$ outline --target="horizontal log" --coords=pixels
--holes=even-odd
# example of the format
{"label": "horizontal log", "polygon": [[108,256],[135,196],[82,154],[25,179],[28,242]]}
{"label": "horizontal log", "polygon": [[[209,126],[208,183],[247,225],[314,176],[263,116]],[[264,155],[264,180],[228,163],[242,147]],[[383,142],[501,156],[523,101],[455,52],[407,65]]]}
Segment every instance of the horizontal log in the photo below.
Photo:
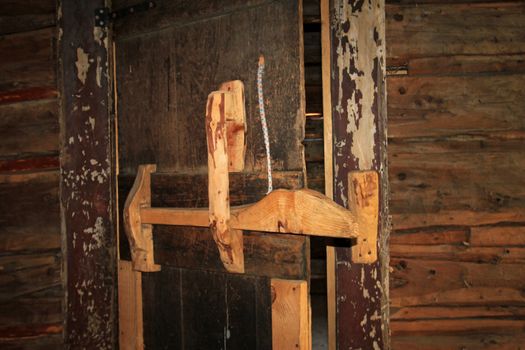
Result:
{"label": "horizontal log", "polygon": [[523,264],[493,264],[419,259],[404,259],[392,258],[391,263],[392,268],[391,277],[391,305],[397,307],[423,305],[510,305],[523,304],[525,297],[520,294],[525,285],[525,270],[521,268]]}
{"label": "horizontal log", "polygon": [[63,330],[63,327],[62,323],[58,323],[54,324],[25,325],[5,327],[0,327],[0,341],[4,341],[10,339],[31,338],[46,335],[50,335],[61,334]]}
{"label": "horizontal log", "polygon": [[525,327],[525,320],[504,320],[482,319],[466,319],[456,320],[453,319],[449,320],[423,320],[407,322],[391,322],[390,325],[393,337],[398,335],[431,334],[437,335],[456,334],[470,334],[474,332],[485,333],[501,333],[510,335],[522,331]]}
{"label": "horizontal log", "polygon": [[503,211],[485,211],[463,210],[449,210],[436,212],[422,213],[405,213],[392,215],[393,228],[396,230],[401,229],[407,229],[420,228],[432,226],[455,226],[466,225],[470,226],[495,224],[502,223],[525,223],[525,214],[522,208],[507,208]]}
{"label": "horizontal log", "polygon": [[40,100],[54,98],[58,97],[58,92],[55,86],[47,86],[45,87],[39,87],[29,88],[21,90],[15,90],[0,92],[0,105],[27,101]]}
{"label": "horizontal log", "polygon": [[9,52],[9,55],[3,55],[0,59],[0,91],[10,91],[34,88],[39,87],[52,87],[56,86],[56,77],[54,45],[56,27],[49,28],[17,34],[5,35],[0,42],[0,52]]}
{"label": "horizontal log", "polygon": [[423,230],[393,231],[390,237],[390,244],[405,245],[422,245],[426,246],[431,245],[456,244],[462,244],[469,241],[469,237],[470,229],[467,227],[431,227]]}
{"label": "horizontal log", "polygon": [[469,242],[471,246],[481,247],[494,246],[502,247],[521,246],[521,247],[525,246],[525,226],[507,226],[503,227],[499,226],[493,226],[491,227],[474,227],[472,228]]}
{"label": "horizontal log", "polygon": [[30,296],[28,297],[18,298],[5,303],[0,304],[0,324],[6,326],[21,325],[40,324],[59,323],[63,320],[62,305],[63,297],[54,297]]}
{"label": "horizontal log", "polygon": [[464,244],[456,245],[432,245],[428,246],[424,245],[402,244],[390,244],[390,252],[392,258],[424,259],[469,262],[484,263],[521,264],[525,264],[525,248],[519,247],[468,247],[469,243],[465,241]]}
{"label": "horizontal log", "polygon": [[52,99],[9,104],[0,106],[0,157],[17,157],[21,155],[36,154],[48,154],[52,152],[57,152],[59,148],[58,100]]}
{"label": "horizontal log", "polygon": [[386,10],[386,26],[387,56],[397,60],[405,60],[415,57],[447,56],[462,54],[479,54],[486,55],[523,53],[522,49],[525,39],[525,25],[522,19],[525,12],[525,5],[521,2],[509,2],[503,3],[489,2],[487,3],[473,3],[421,4],[417,6],[387,5]]}
{"label": "horizontal log", "polygon": [[64,342],[62,333],[55,335],[45,335],[37,337],[26,338],[18,339],[18,338],[0,341],[0,345],[3,350],[54,350],[63,348],[63,344]]}
{"label": "horizontal log", "polygon": [[516,345],[525,343],[525,332],[517,331],[513,334],[488,334],[485,332],[475,332],[472,334],[450,335],[417,335],[413,334],[399,335],[392,337],[392,349],[397,350],[439,350],[462,349],[503,350],[513,350],[520,349]]}
{"label": "horizontal log", "polygon": [[23,1],[9,0],[3,0],[0,4],[0,34],[7,34],[33,30],[53,26],[56,22],[56,2],[52,0],[27,0]]}
{"label": "horizontal log", "polygon": [[58,170],[60,164],[59,160],[58,155],[54,155],[50,156],[43,156],[31,158],[18,159],[10,160],[0,160],[0,172],[8,172],[31,171],[54,170]]}
{"label": "horizontal log", "polygon": [[506,73],[525,73],[525,66],[523,63],[525,59],[525,54],[519,53],[510,55],[501,54],[495,55],[461,55],[434,57],[421,57],[423,58],[414,57],[400,62],[395,60],[388,60],[389,64],[395,66],[396,63],[401,65],[407,70],[407,74],[411,76],[424,75],[460,75],[483,74]]}
{"label": "horizontal log", "polygon": [[449,77],[389,77],[388,82],[388,96],[389,134],[390,138],[455,135],[469,133],[485,135],[489,130],[522,130],[525,126],[525,92],[522,88],[522,83],[525,78],[523,74],[506,75]]}
{"label": "horizontal log", "polygon": [[488,306],[450,307],[433,307],[427,306],[423,307],[391,308],[391,321],[401,321],[405,322],[411,320],[427,320],[431,319],[442,320],[465,318],[513,318],[513,319],[525,317],[525,307],[514,307]]}

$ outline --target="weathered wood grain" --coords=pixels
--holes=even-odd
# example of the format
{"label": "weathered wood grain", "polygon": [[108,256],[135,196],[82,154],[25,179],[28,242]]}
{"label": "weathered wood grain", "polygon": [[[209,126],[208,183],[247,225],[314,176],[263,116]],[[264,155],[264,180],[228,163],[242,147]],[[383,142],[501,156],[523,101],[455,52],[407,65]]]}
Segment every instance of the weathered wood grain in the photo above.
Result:
{"label": "weathered wood grain", "polygon": [[[297,22],[290,19],[298,18],[298,3],[286,1],[273,1],[259,7],[247,7],[237,11],[224,12],[205,20],[190,21],[178,28],[176,18],[173,27],[144,36],[125,38],[126,33],[141,26],[134,21],[133,26],[119,31],[121,39],[117,36],[117,78],[119,101],[119,121],[120,167],[123,172],[132,173],[138,164],[155,163],[160,171],[205,171],[207,157],[204,118],[207,95],[218,88],[222,82],[234,79],[243,81],[245,88],[247,122],[248,128],[246,136],[246,171],[263,169],[265,165],[265,154],[256,95],[256,72],[259,55],[264,53],[266,64],[264,80],[266,111],[268,118],[272,162],[274,170],[301,170],[304,164],[302,140],[304,132],[304,89],[302,85],[302,59],[300,55],[300,32]],[[213,11],[221,2],[191,2],[191,7],[201,7],[203,11]],[[189,16],[190,7],[181,12],[169,12],[164,16]],[[183,2],[176,2],[169,6],[180,7]],[[198,11],[190,15],[198,17]],[[148,22],[152,17],[148,14]]]}
{"label": "weathered wood grain", "polygon": [[0,157],[10,156],[11,157],[30,154],[46,154],[58,151],[59,144],[58,103],[54,100],[43,100],[39,101],[18,103],[0,106]]}
{"label": "weathered wood grain", "polygon": [[348,205],[348,172],[355,170],[378,170],[380,187],[379,212],[377,241],[379,256],[377,262],[370,264],[353,263],[350,248],[337,248],[335,256],[336,285],[337,297],[336,301],[337,317],[337,343],[332,343],[340,349],[349,348],[389,348],[389,343],[387,295],[388,277],[388,242],[389,228],[387,224],[388,200],[388,181],[386,173],[386,100],[385,71],[385,40],[384,1],[330,1],[331,83],[331,108],[333,124],[333,184],[334,200],[344,206]]}
{"label": "weathered wood grain", "polygon": [[437,3],[402,6],[394,5],[387,6],[387,53],[390,61],[405,62],[413,57],[447,56],[460,54],[471,55],[493,55],[523,53],[523,45],[525,38],[525,25],[522,19],[525,13],[525,5],[521,2],[509,2],[503,3],[493,2],[474,4],[461,2],[443,4]]}
{"label": "weathered wood grain", "polygon": [[245,349],[271,349],[271,307],[271,299],[270,282],[268,278],[180,269],[164,266],[157,274],[143,274],[144,315],[144,338],[146,348],[158,349],[163,348],[209,349],[220,348]]}
{"label": "weathered wood grain", "polygon": [[388,96],[389,134],[389,138],[438,136],[482,132],[489,130],[521,130],[525,128],[525,101],[522,83],[525,77],[520,74],[506,75],[451,77],[390,77],[388,81]]}
{"label": "weathered wood grain", "polygon": [[469,242],[472,246],[481,247],[489,247],[494,246],[499,247],[503,246],[507,247],[514,246],[525,246],[525,226],[486,226],[484,227],[472,227]]}
{"label": "weathered wood grain", "polygon": [[393,258],[391,264],[393,268],[390,285],[391,305],[397,307],[423,305],[523,305],[524,296],[520,295],[525,279],[525,270],[521,268],[522,264],[502,264],[431,260],[414,258],[406,259]]}
{"label": "weathered wood grain", "polygon": [[66,301],[65,342],[69,348],[115,349],[117,341],[116,313],[117,309],[115,293],[117,289],[117,239],[114,224],[114,170],[112,129],[114,120],[109,111],[113,103],[110,94],[113,90],[110,85],[108,54],[109,39],[107,30],[94,26],[94,9],[106,6],[106,1],[99,0],[86,2],[60,2],[59,30],[62,34],[58,44],[60,60],[62,112],[60,118],[61,136],[60,201],[62,217],[62,232],[66,253]]}
{"label": "weathered wood grain", "polygon": [[56,62],[54,47],[56,28],[52,27],[33,31],[7,35],[0,37],[0,52],[10,52],[0,57],[0,90],[4,91],[9,90],[15,90],[28,89],[38,87],[56,88],[56,75],[55,60]]}
{"label": "weathered wood grain", "polygon": [[510,335],[506,334],[488,334],[485,332],[474,332],[473,334],[451,335],[413,335],[397,336],[393,337],[392,344],[392,349],[409,350],[430,350],[471,349],[494,350],[520,350],[520,344],[525,343],[525,334],[522,332],[516,332]]}
{"label": "weathered wood grain", "polygon": [[52,0],[27,0],[21,1],[5,0],[0,3],[0,34],[7,34],[28,31],[53,26],[56,22],[56,2]]}
{"label": "weathered wood grain", "polygon": [[436,320],[460,318],[484,318],[489,317],[506,318],[520,318],[525,316],[525,307],[505,306],[478,306],[460,307],[425,306],[421,307],[392,308],[391,318],[393,321],[434,319]]}

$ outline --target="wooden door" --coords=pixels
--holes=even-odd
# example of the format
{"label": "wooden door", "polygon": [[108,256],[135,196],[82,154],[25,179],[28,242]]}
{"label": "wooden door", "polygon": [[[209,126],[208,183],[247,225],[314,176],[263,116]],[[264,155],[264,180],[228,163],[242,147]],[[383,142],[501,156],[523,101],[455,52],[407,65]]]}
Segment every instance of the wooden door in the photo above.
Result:
{"label": "wooden door", "polygon": [[[295,189],[304,187],[304,159],[302,141],[304,133],[304,95],[302,45],[301,1],[235,0],[158,0],[151,10],[116,19],[114,26],[118,139],[119,195],[120,211],[140,164],[152,163],[157,165],[157,171],[152,178],[152,204],[157,207],[207,207],[207,153],[205,127],[205,109],[207,96],[223,82],[236,79],[244,81],[247,121],[245,168],[243,172],[230,174],[230,201],[232,205],[255,202],[266,194],[266,159],[257,99],[256,74],[259,55],[264,55],[266,63],[264,79],[265,101],[271,149],[274,187]],[[137,311],[143,321],[139,332],[146,349],[272,349],[272,302],[276,297],[277,279],[309,281],[309,240],[306,236],[244,232],[245,274],[228,274],[221,263],[217,248],[208,229],[167,226],[154,226],[153,231],[155,262],[162,266],[160,271],[135,275],[135,282],[142,304]],[[120,232],[120,260],[130,260],[127,238]],[[126,0],[113,1],[113,11],[135,4]],[[133,339],[134,346],[141,345],[141,340]]]}

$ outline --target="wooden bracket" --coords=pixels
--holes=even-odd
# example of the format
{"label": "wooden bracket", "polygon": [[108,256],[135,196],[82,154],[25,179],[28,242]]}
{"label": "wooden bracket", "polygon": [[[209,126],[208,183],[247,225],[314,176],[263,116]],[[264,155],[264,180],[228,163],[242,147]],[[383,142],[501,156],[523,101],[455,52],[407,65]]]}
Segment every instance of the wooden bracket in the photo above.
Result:
{"label": "wooden bracket", "polygon": [[358,242],[352,249],[353,261],[359,263],[371,263],[377,260],[378,196],[378,174],[373,171],[349,173],[349,210],[340,206],[324,195],[311,190],[275,190],[256,203],[237,207],[229,207],[229,171],[242,171],[244,166],[245,129],[244,92],[242,82],[234,81],[223,84],[220,90],[209,94],[206,112],[206,130],[208,149],[208,183],[209,208],[194,209],[172,208],[151,208],[151,173],[155,172],[156,166],[151,164],[139,166],[137,177],[125,204],[124,213],[125,228],[130,244],[134,270],[146,272],[161,270],[154,262],[152,231],[152,224],[209,227],[219,250],[221,261],[228,272],[244,273],[243,230],[310,235],[354,239]]}
{"label": "wooden bracket", "polygon": [[124,219],[125,231],[127,235],[131,252],[133,267],[134,270],[146,272],[154,272],[160,270],[160,265],[154,264],[152,230],[152,225],[143,223],[140,213],[140,209],[144,207],[151,207],[151,173],[156,171],[156,165],[149,164],[147,165],[140,165],[138,171],[134,184],[126,200],[124,208]]}
{"label": "wooden bracket", "polygon": [[377,171],[359,171],[357,172],[350,172],[348,176],[349,190],[349,208],[357,220],[358,228],[357,243],[352,248],[352,261],[356,263],[374,263],[377,259],[377,246],[379,203],[379,180]]}

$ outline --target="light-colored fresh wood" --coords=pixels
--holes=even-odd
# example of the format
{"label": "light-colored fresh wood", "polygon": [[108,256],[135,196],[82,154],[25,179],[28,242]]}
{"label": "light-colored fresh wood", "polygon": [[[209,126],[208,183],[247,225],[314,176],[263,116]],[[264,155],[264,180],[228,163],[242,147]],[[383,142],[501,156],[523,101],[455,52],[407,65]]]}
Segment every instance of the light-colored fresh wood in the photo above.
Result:
{"label": "light-colored fresh wood", "polygon": [[144,349],[143,332],[142,289],[142,272],[133,270],[132,262],[121,260],[119,262],[118,282],[119,304],[119,340],[120,350],[140,350]]}
{"label": "light-colored fresh wood", "polygon": [[151,173],[156,171],[156,165],[150,164],[139,166],[136,179],[132,188],[126,200],[123,212],[124,218],[125,231],[129,241],[133,265],[134,270],[146,272],[160,271],[160,265],[154,264],[152,229],[152,225],[143,223],[141,218],[140,207],[151,207]]}
{"label": "light-colored fresh wood", "polygon": [[209,94],[206,112],[206,131],[208,151],[208,186],[209,208],[209,222],[213,237],[217,245],[224,267],[230,272],[244,273],[244,260],[242,238],[242,231],[230,229],[230,217],[228,159],[228,147],[226,123],[226,115],[231,113],[231,109],[234,104],[234,93],[217,91]]}
{"label": "light-colored fresh wood", "polygon": [[332,136],[332,117],[331,88],[330,90],[331,80],[330,44],[331,46],[330,36],[329,1],[330,0],[320,0],[321,24],[321,42],[322,58],[321,62],[322,68],[322,84],[323,106],[323,128],[324,150],[324,163],[325,195],[332,199],[333,197],[333,164],[332,149],[333,145]]}
{"label": "light-colored fresh wood", "polygon": [[358,263],[371,263],[377,261],[377,245],[379,202],[379,182],[378,173],[374,171],[363,171],[359,172],[352,172],[348,174],[349,198],[349,208],[357,219],[359,228],[359,234],[357,238],[357,244],[352,247],[352,261]]}
{"label": "light-colored fresh wood", "polygon": [[219,91],[224,91],[231,92],[231,104],[225,109],[227,140],[228,168],[229,172],[240,172],[244,170],[246,146],[245,140],[246,124],[246,116],[244,98],[244,84],[239,80],[222,83],[220,87]]}
{"label": "light-colored fresh wood", "polygon": [[309,318],[308,288],[307,281],[271,279],[272,303],[272,335],[273,349],[286,350],[307,350],[311,349],[310,339]]}
{"label": "light-colored fresh wood", "polygon": [[[230,227],[234,229],[269,232],[311,235],[341,238],[356,238],[360,234],[357,221],[351,212],[333,202],[318,192],[305,189],[295,191],[279,189],[274,191],[255,204],[231,208]],[[207,227],[209,223],[207,219],[207,209],[142,208],[141,212],[143,223],[170,225]]]}

